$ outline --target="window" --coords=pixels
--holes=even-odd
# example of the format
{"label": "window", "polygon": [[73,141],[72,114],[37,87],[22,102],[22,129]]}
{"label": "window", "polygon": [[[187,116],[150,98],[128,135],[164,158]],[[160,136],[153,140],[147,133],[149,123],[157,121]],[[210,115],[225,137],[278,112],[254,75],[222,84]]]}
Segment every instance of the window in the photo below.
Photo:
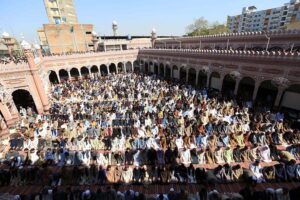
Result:
{"label": "window", "polygon": [[87,35],[92,34],[89,30],[88,32],[86,32]]}

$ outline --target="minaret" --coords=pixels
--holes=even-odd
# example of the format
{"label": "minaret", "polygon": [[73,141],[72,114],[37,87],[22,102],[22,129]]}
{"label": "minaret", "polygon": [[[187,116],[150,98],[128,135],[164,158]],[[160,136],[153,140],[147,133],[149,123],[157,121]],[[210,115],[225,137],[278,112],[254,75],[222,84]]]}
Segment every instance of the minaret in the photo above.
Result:
{"label": "minaret", "polygon": [[154,48],[155,41],[157,38],[156,30],[157,29],[153,28],[151,34],[151,38],[152,48]]}
{"label": "minaret", "polygon": [[92,36],[93,48],[94,52],[97,52],[98,48],[99,39],[98,38],[98,34],[94,31],[92,32]]}
{"label": "minaret", "polygon": [[118,26],[116,21],[114,20],[112,23],[113,36],[117,36],[117,32]]}

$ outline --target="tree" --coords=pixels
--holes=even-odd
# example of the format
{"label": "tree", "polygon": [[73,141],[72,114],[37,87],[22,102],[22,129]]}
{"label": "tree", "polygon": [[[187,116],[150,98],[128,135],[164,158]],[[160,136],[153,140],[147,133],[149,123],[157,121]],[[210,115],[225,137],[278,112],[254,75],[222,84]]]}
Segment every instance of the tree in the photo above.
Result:
{"label": "tree", "polygon": [[227,30],[225,25],[218,22],[209,23],[204,17],[200,17],[194,21],[195,22],[191,24],[186,27],[186,31],[188,36],[196,36],[213,34],[217,34],[226,32]]}

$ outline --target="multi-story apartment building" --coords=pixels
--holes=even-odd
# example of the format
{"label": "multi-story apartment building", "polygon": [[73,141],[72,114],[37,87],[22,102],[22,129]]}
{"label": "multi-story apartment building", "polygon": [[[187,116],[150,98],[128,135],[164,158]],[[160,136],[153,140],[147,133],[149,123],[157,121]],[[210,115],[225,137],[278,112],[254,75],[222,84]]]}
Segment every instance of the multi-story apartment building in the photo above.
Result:
{"label": "multi-story apartment building", "polygon": [[295,28],[295,26],[290,26],[293,24],[297,24],[300,20],[300,0],[292,0],[288,3],[287,3],[280,7],[263,10],[257,11],[256,6],[244,7],[240,15],[232,16],[228,16],[227,21],[228,32],[233,33],[238,32],[261,31],[270,31],[274,30],[285,29],[291,27]]}
{"label": "multi-story apartment building", "polygon": [[59,24],[63,23],[72,24],[77,24],[78,22],[76,12],[74,5],[73,0],[44,0],[44,2],[45,6],[49,21],[52,24]]}

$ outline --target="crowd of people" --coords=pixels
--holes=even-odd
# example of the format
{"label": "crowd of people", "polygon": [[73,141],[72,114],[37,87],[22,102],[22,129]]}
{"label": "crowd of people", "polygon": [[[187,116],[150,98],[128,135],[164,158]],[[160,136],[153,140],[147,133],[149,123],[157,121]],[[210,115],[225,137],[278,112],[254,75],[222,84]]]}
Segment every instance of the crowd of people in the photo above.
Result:
{"label": "crowd of people", "polygon": [[18,132],[11,137],[10,144],[10,149],[3,160],[0,181],[2,185],[22,185],[26,184],[61,185],[75,185],[116,183],[131,184],[160,183],[209,183],[232,182],[251,179],[256,182],[293,181],[300,181],[300,166],[297,161],[300,156],[300,132],[296,129],[291,129],[282,111],[274,112],[266,107],[259,107],[233,99],[224,98],[221,93],[217,93],[206,89],[197,90],[190,86],[160,79],[155,76],[150,76],[130,73],[128,74],[115,74],[102,77],[94,77],[89,79],[63,82],[52,86],[50,98],[52,105],[49,115],[38,115],[30,108],[20,108],[21,120],[18,126]]}
{"label": "crowd of people", "polygon": [[27,63],[27,60],[25,55],[21,56],[22,55],[14,55],[16,56],[11,56],[1,57],[0,60],[0,64],[8,64],[12,63],[16,64],[23,63]]}

